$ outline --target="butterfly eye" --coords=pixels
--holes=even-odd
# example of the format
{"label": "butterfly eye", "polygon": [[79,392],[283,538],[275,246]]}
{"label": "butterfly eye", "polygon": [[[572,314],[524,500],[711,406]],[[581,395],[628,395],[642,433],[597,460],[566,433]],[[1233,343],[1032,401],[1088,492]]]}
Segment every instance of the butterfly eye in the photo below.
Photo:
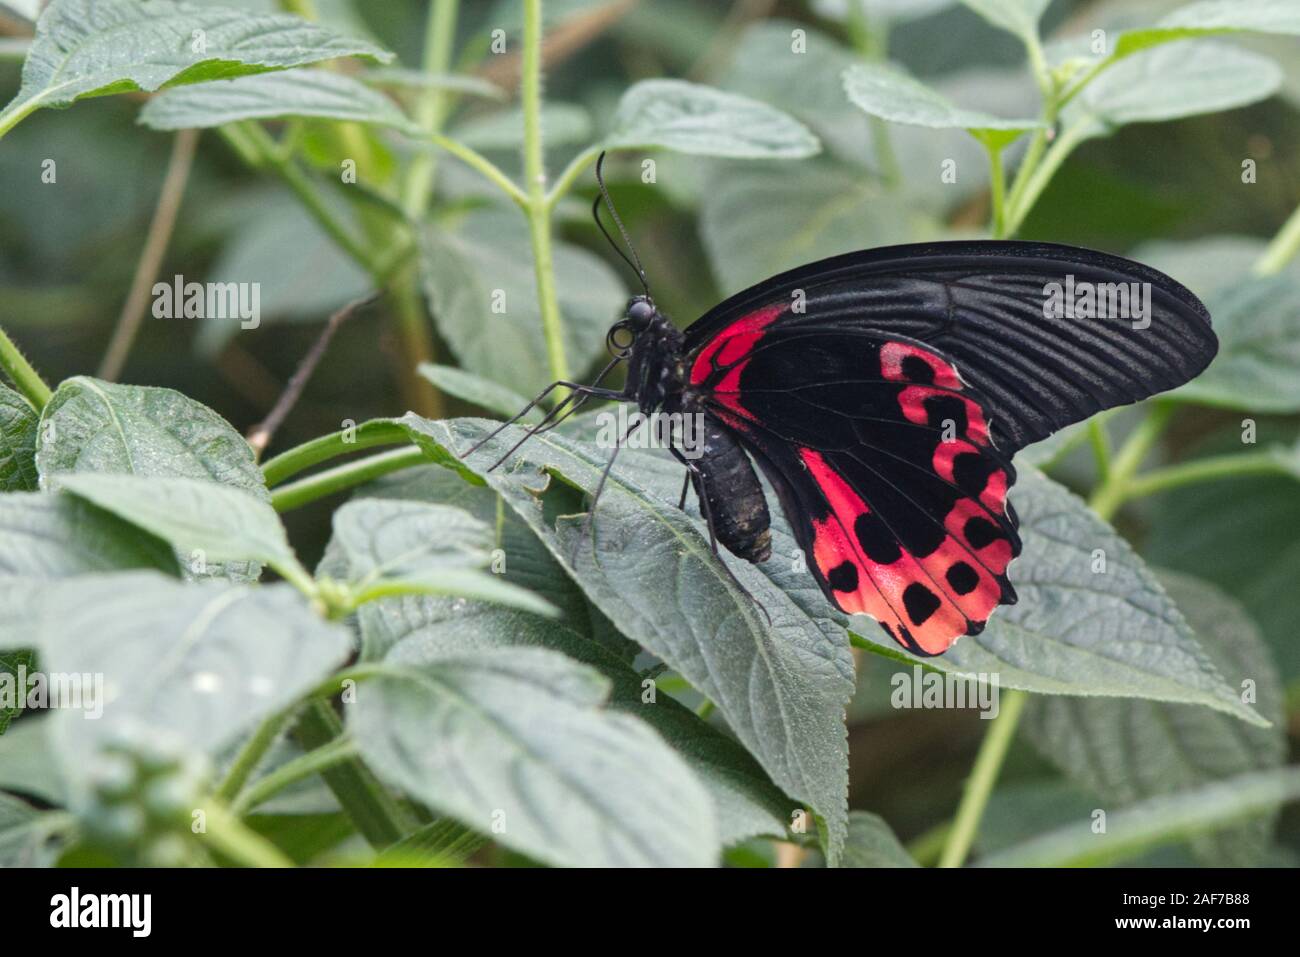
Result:
{"label": "butterfly eye", "polygon": [[624,322],[620,322],[611,327],[607,335],[607,348],[611,355],[621,358],[625,358],[629,356],[636,337],[634,330]]}

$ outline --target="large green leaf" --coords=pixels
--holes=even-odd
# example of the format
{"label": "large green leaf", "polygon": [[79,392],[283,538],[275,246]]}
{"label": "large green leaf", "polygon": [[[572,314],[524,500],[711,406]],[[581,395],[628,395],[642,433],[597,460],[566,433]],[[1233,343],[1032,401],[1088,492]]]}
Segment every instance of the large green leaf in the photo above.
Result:
{"label": "large green leaf", "polygon": [[841,867],[853,868],[918,867],[917,863],[902,846],[887,823],[880,816],[864,811],[852,811],[849,816],[849,832]]}
{"label": "large green leaf", "polygon": [[371,647],[383,643],[394,658],[408,662],[429,660],[443,654],[512,647],[546,647],[598,670],[612,685],[609,707],[639,717],[661,735],[684,759],[710,793],[717,812],[717,831],[724,847],[757,835],[784,837],[795,805],[775,788],[758,764],[735,742],[662,691],[648,697],[646,681],[627,662],[604,646],[569,629],[515,612],[481,606],[453,607],[436,603],[403,602],[381,602],[363,609],[360,617],[364,641]]}
{"label": "large green leaf", "polygon": [[84,784],[95,769],[95,756],[107,746],[141,744],[170,751],[196,750],[214,756],[238,735],[316,686],[350,654],[353,639],[345,628],[324,621],[287,585],[253,587],[218,583],[179,583],[146,572],[90,576],[43,586],[32,631],[43,667],[51,672],[103,675],[105,702],[100,720],[87,720],[79,711],[61,710],[51,717],[50,738],[64,777],[72,785]]}
{"label": "large green leaf", "polygon": [[320,69],[297,69],[211,82],[168,90],[154,97],[140,113],[139,122],[153,129],[166,130],[214,127],[241,120],[310,117],[375,124],[393,127],[418,136],[419,129],[392,100],[363,83],[341,73]]}
{"label": "large green leaf", "polygon": [[[1285,755],[1283,692],[1266,646],[1241,607],[1206,582],[1168,573],[1161,580],[1195,630],[1205,650],[1234,688],[1251,681],[1258,711],[1275,725],[1270,728],[1249,727],[1219,712],[1202,707],[1145,701],[1073,697],[1043,697],[1032,700],[1021,725],[1040,752],[1078,783],[1089,788],[1105,802],[1126,805],[1148,797],[1188,790],[1207,782],[1279,766]],[[1198,837],[1192,845],[1208,866],[1253,866],[1261,863],[1271,842],[1272,821],[1267,816],[1227,830]]]}
{"label": "large green leaf", "polygon": [[[535,531],[580,584],[590,599],[626,634],[673,667],[716,706],[732,730],[780,789],[795,798],[807,802],[821,821],[831,863],[838,860],[847,824],[844,707],[853,692],[853,666],[842,632],[826,619],[811,617],[753,567],[738,562],[731,571],[768,611],[771,625],[710,553],[706,538],[675,506],[681,472],[646,473],[640,456],[630,468],[627,458],[612,469],[589,534],[581,517],[558,517],[545,508],[554,484],[594,488],[609,452],[550,433],[527,444],[501,468],[488,473],[486,467],[521,437],[514,426],[466,460]],[[465,450],[484,433],[483,425],[471,420],[427,423],[429,434],[452,449]]]}
{"label": "large green leaf", "polygon": [[1043,127],[1039,121],[1031,119],[1009,120],[976,110],[961,108],[936,91],[898,70],[881,64],[858,64],[848,68],[843,75],[844,92],[851,102],[869,114],[892,122],[938,129],[962,128],[992,149],[1001,149],[1027,131]]}
{"label": "large green leaf", "polygon": [[1230,46],[1208,41],[1184,41],[1155,48],[1125,59],[1090,83],[1065,109],[1062,119],[1067,129],[1077,128],[1083,136],[1103,136],[1128,123],[1167,121],[1244,106],[1269,97],[1278,89],[1282,78],[1281,70],[1268,58]]}
{"label": "large green leaf", "polygon": [[11,868],[23,868],[46,866],[51,862],[44,859],[43,846],[49,835],[47,825],[50,817],[33,807],[7,794],[0,793],[0,867]]}
{"label": "large green leaf", "polygon": [[183,84],[299,66],[335,57],[362,54],[387,62],[393,56],[368,42],[345,38],[323,27],[292,16],[175,3],[164,0],[50,0],[36,25],[36,36],[24,66],[21,89],[0,116],[0,130],[38,108],[66,106],[83,97],[142,90],[151,92],[167,84]]}
{"label": "large green leaf", "polygon": [[[506,418],[512,417],[528,404],[528,400],[512,389],[453,366],[422,362],[417,371],[443,392]],[[536,411],[529,413],[532,421],[540,415]]]}
{"label": "large green leaf", "polygon": [[[494,208],[471,213],[456,229],[431,229],[425,232],[420,258],[424,284],[437,327],[465,368],[494,382],[533,396],[553,380],[548,364],[527,227],[518,209]],[[560,309],[564,319],[564,348],[571,371],[578,375],[604,354],[605,333],[627,300],[624,286],[609,266],[596,255],[572,245],[558,243],[553,252]]]}
{"label": "large green leaf", "polygon": [[990,23],[1014,34],[1026,43],[1035,42],[1038,37],[1038,23],[1051,0],[961,0],[965,5],[979,14]]}
{"label": "large green leaf", "polygon": [[[119,473],[143,476],[203,479],[242,490],[266,502],[270,497],[249,445],[232,426],[214,411],[174,390],[110,383],[88,377],[73,377],[61,383],[42,413],[36,460],[43,488],[57,488],[62,474],[82,472]],[[223,568],[219,563],[208,564],[208,575],[240,580],[257,578],[261,568],[254,563],[233,563]],[[180,554],[182,565],[188,567],[188,555]]]}
{"label": "large green leaf", "polygon": [[479,569],[491,560],[492,529],[463,510],[446,505],[396,500],[359,499],[342,506],[334,515],[328,567],[337,569],[359,600],[401,593],[452,595],[508,605],[543,615],[554,615],[557,611],[542,598]]}
{"label": "large green leaf", "polygon": [[16,723],[0,738],[0,789],[36,799],[49,805],[62,805],[66,799],[66,791],[47,739],[48,720],[32,717]]}
{"label": "large green leaf", "polygon": [[400,654],[389,655],[381,672],[358,689],[357,702],[348,709],[348,725],[369,765],[383,778],[438,811],[545,863],[578,866],[707,866],[716,863],[719,847],[710,797],[685,764],[644,722],[602,707],[610,686],[598,673],[555,652],[538,648],[509,648],[404,660]]}
{"label": "large green leaf", "polygon": [[31,405],[21,395],[0,384],[0,492],[31,491],[37,488],[38,478],[34,459],[39,417]]}
{"label": "large green leaf", "polygon": [[1207,302],[1220,343],[1219,354],[1201,375],[1172,394],[1176,399],[1257,413],[1287,413],[1300,411],[1300,281],[1288,274],[1271,277],[1246,279],[1218,291]]}
{"label": "large green leaf", "polygon": [[709,87],[674,79],[641,80],[623,94],[603,145],[609,148],[664,148],[688,154],[743,159],[799,159],[819,153],[819,141],[802,123],[773,107],[748,98]]}
{"label": "large green leaf", "polygon": [[49,580],[97,572],[143,568],[163,570],[174,574],[178,570],[171,550],[151,535],[144,534],[116,517],[69,496],[34,493],[0,494],[0,580],[11,578]]}
{"label": "large green leaf", "polygon": [[1108,815],[1106,833],[1094,833],[1091,817],[1051,831],[981,859],[979,866],[998,867],[1037,867],[1094,866],[1126,860],[1155,847],[1191,838],[1269,811],[1280,804],[1300,798],[1300,767],[1249,773],[1206,784],[1192,790],[1147,799]]}
{"label": "large green leaf", "polygon": [[1023,552],[1008,572],[1020,598],[1017,605],[997,609],[981,635],[963,638],[941,657],[920,659],[900,650],[873,624],[858,625],[864,646],[948,672],[995,675],[1001,686],[1048,694],[1129,697],[1208,706],[1252,724],[1263,725],[1265,720],[1229,687],[1162,586],[1132,547],[1070,492],[1030,467],[1023,468],[1010,496],[1021,522]]}
{"label": "large green leaf", "polygon": [[242,490],[204,480],[109,474],[82,473],[64,475],[60,480],[61,488],[173,544],[180,554],[192,556],[190,571],[201,576],[205,571],[192,563],[201,553],[202,561],[253,561],[268,564],[287,577],[296,577],[300,583],[309,577],[299,564],[275,510],[264,501]]}

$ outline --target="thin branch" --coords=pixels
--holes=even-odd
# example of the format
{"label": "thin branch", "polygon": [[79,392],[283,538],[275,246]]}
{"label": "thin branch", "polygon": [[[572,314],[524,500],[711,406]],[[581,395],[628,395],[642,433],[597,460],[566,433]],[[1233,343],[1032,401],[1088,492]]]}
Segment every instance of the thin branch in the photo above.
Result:
{"label": "thin branch", "polygon": [[299,399],[306,385],[325,353],[337,329],[360,308],[377,300],[383,293],[371,293],[365,297],[352,301],[331,315],[319,337],[303,359],[277,402],[265,419],[249,431],[248,442],[258,457],[265,450],[277,430]]}
{"label": "thin branch", "polygon": [[178,132],[174,138],[171,155],[155,210],[127,298],[118,319],[117,324],[98,371],[99,378],[113,382],[119,377],[146,314],[150,292],[155,282],[172,235],[192,167],[199,135],[199,130],[187,129]]}

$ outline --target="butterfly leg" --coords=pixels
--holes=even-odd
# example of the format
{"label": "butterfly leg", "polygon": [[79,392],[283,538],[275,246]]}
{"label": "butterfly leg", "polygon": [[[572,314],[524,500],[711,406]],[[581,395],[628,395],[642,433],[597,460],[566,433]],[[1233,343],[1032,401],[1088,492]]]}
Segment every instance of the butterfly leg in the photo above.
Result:
{"label": "butterfly leg", "polygon": [[[566,397],[566,401],[577,395],[610,399],[628,399],[625,394],[617,390],[600,388],[595,385],[590,386],[565,380],[558,380],[549,385],[526,405],[519,412],[472,446],[464,455],[469,456],[495,437],[507,427],[517,422],[538,405],[555,389],[563,387],[570,389],[570,396]],[[557,409],[563,406],[566,402],[561,402]],[[605,375],[603,371],[597,382]]]}
{"label": "butterfly leg", "polygon": [[593,493],[591,503],[579,542],[592,534],[596,506],[623,443],[633,435],[645,420],[638,417],[628,428],[620,438],[616,441],[614,449],[603,469],[599,480]]}
{"label": "butterfly leg", "polygon": [[[719,556],[718,543],[712,511],[705,495],[700,494],[700,488],[697,484],[697,499],[700,505],[701,515],[705,520],[709,534],[711,551],[715,556]],[[674,456],[687,470],[686,477],[687,486],[693,478],[698,482],[702,481],[702,474],[697,466],[682,453],[679,449],[674,446],[670,450]],[[679,508],[684,510],[686,495],[686,487],[684,484]]]}
{"label": "butterfly leg", "polygon": [[690,487],[691,474],[688,470],[684,475],[684,480],[678,506],[679,510],[685,511],[687,494]]}

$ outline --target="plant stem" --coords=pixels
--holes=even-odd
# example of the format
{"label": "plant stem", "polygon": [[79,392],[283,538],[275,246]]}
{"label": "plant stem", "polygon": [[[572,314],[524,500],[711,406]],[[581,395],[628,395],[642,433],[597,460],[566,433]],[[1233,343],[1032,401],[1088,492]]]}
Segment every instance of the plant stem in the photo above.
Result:
{"label": "plant stem", "polygon": [[0,366],[8,375],[18,390],[22,393],[38,412],[44,409],[53,393],[4,331],[0,327]]}
{"label": "plant stem", "polygon": [[1104,419],[1100,416],[1095,416],[1088,424],[1088,437],[1092,447],[1097,467],[1099,482],[1104,482],[1108,479],[1111,468],[1112,454],[1110,438]]}
{"label": "plant stem", "polygon": [[[1024,186],[1020,188],[1019,195],[1013,195],[1008,212],[1007,235],[1015,235],[1030,211],[1064,161],[1078,145],[1088,139],[1091,134],[1089,122],[1085,119],[1069,127],[1055,140],[1037,165],[1029,169],[1023,164],[1020,173],[1025,177]],[[1020,185],[1018,175],[1016,186]]]}
{"label": "plant stem", "polygon": [[1006,234],[1005,187],[1005,175],[1001,151],[992,144],[985,142],[985,147],[989,162],[990,176],[990,194],[992,210],[992,234],[995,239],[1004,239]]}
{"label": "plant stem", "polygon": [[156,279],[169,243],[184,195],[199,137],[199,131],[195,129],[180,130],[174,137],[171,154],[158,200],[143,249],[127,296],[111,339],[99,368],[98,377],[110,381],[118,379],[146,312],[150,291]]}
{"label": "plant stem", "polygon": [[[322,776],[363,837],[375,848],[385,847],[400,839],[415,827],[404,810],[358,757],[350,757],[322,771]],[[318,698],[308,704],[294,732],[296,738],[306,751],[312,751],[329,744],[343,734],[343,728],[335,712],[325,700]]]}
{"label": "plant stem", "polygon": [[979,825],[1028,698],[1024,691],[1008,690],[1002,693],[1000,711],[983,739],[956,815],[939,861],[940,868],[960,867],[964,862],[977,834]]}
{"label": "plant stem", "polygon": [[945,821],[929,829],[914,839],[906,846],[906,850],[918,864],[925,867],[932,866],[938,862],[952,829],[952,822]]}
{"label": "plant stem", "polygon": [[1256,276],[1268,276],[1278,274],[1300,250],[1300,206],[1298,206],[1275,236],[1252,270]]}
{"label": "plant stem", "polygon": [[[447,73],[451,66],[458,14],[459,0],[432,0],[426,24],[422,63],[423,72],[429,76]],[[417,221],[423,218],[432,192],[437,160],[435,153],[417,155],[408,167],[403,184],[403,208],[410,218]],[[446,90],[433,87],[422,92],[415,108],[415,122],[430,135],[437,135],[446,119],[450,101]]]}
{"label": "plant stem", "polygon": [[1255,476],[1286,476],[1299,477],[1274,453],[1265,451],[1251,454],[1217,456],[1150,471],[1134,478],[1128,483],[1125,499],[1133,499],[1187,485],[1220,479]]}
{"label": "plant stem", "polygon": [[524,208],[528,209],[529,197],[511,179],[489,160],[473,149],[455,140],[440,134],[431,134],[430,141],[455,156],[480,173],[500,189],[511,199]]}
{"label": "plant stem", "polygon": [[308,477],[300,481],[281,486],[273,491],[271,503],[276,510],[282,512],[294,509],[323,497],[354,487],[386,474],[427,462],[428,458],[418,446],[391,451],[340,466]]}
{"label": "plant stem", "polygon": [[602,151],[602,147],[598,144],[585,149],[574,158],[556,180],[545,198],[548,208],[553,209],[560,199],[567,194],[580,175],[595,161]]}
{"label": "plant stem", "polygon": [[237,754],[234,761],[214,793],[222,802],[230,802],[236,798],[255,769],[286,727],[298,707],[296,703],[289,708],[271,715],[261,723]]}
{"label": "plant stem", "polygon": [[289,868],[294,866],[293,862],[269,841],[249,828],[221,803],[213,802],[205,807],[206,831],[200,836],[216,851],[239,864],[252,867]]}
{"label": "plant stem", "polygon": [[231,806],[232,813],[244,815],[273,796],[296,782],[321,773],[356,757],[358,753],[355,741],[343,735],[282,765],[275,770],[256,781],[234,800]]}
{"label": "plant stem", "polygon": [[1103,520],[1110,521],[1120,506],[1130,495],[1129,482],[1159,437],[1175,409],[1174,404],[1158,400],[1152,406],[1147,416],[1134,430],[1115,456],[1108,474],[1105,479],[1095,490],[1089,500],[1089,505]]}
{"label": "plant stem", "polygon": [[262,470],[269,487],[273,487],[290,477],[314,465],[335,457],[377,446],[404,443],[410,440],[405,430],[396,424],[381,422],[359,428],[352,440],[348,441],[349,430],[344,430],[325,435],[288,450],[263,463]]}
{"label": "plant stem", "polygon": [[524,0],[524,33],[522,57],[521,99],[524,116],[524,168],[527,203],[526,209],[535,267],[537,291],[551,377],[556,380],[570,379],[563,338],[563,322],[560,314],[554,274],[550,212],[547,196],[541,121],[541,63],[542,19],[541,0]]}

